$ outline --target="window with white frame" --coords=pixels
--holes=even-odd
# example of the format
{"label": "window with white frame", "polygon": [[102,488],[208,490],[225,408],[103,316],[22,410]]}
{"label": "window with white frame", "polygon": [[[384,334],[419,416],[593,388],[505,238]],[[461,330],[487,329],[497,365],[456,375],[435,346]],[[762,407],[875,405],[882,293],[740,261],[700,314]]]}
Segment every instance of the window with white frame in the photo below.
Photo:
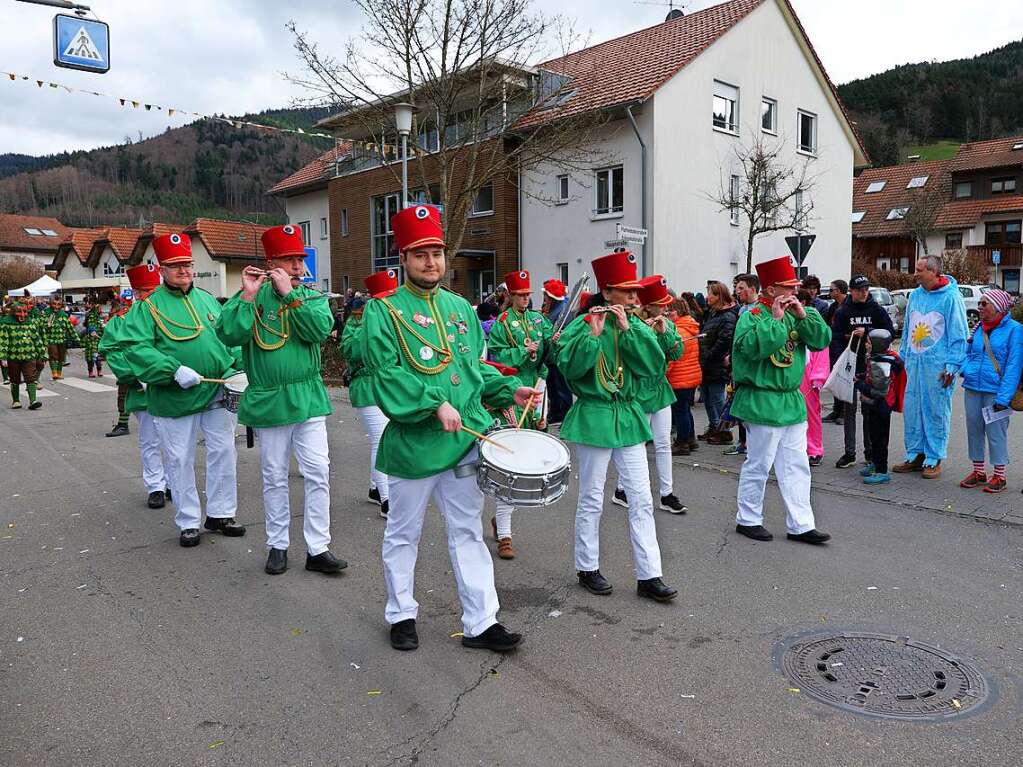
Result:
{"label": "window with white frame", "polygon": [[818,138],[817,115],[806,111],[798,110],[798,126],[797,147],[800,153],[816,155],[818,146]]}
{"label": "window with white frame", "polygon": [[472,209],[471,215],[476,216],[488,215],[494,213],[494,188],[492,183],[489,183],[479,188],[474,199]]}
{"label": "window with white frame", "polygon": [[887,217],[887,221],[903,220],[909,212],[910,207],[905,207],[892,208]]}
{"label": "window with white frame", "polygon": [[556,183],[557,187],[556,202],[559,204],[566,204],[569,200],[569,174],[563,174],[558,176],[557,175]]}
{"label": "window with white frame", "polygon": [[373,272],[400,266],[400,260],[396,252],[392,252],[393,234],[391,227],[392,217],[399,211],[399,194],[390,194],[373,198],[372,203],[372,266]]}
{"label": "window with white frame", "polygon": [[329,230],[328,223],[328,218],[324,217],[320,219],[320,239],[327,239]]}
{"label": "window with white frame", "polygon": [[713,111],[713,125],[715,129],[731,133],[738,134],[739,112],[739,88],[719,81],[714,81]]}
{"label": "window with white frame", "polygon": [[729,185],[729,201],[730,205],[729,212],[730,223],[734,226],[739,226],[740,214],[738,205],[740,190],[740,177],[737,175],[731,175]]}
{"label": "window with white frame", "polygon": [[302,234],[303,242],[306,247],[310,247],[311,237],[310,229],[311,221],[305,221],[298,224]]}
{"label": "window with white frame", "polygon": [[569,281],[569,266],[567,262],[556,264],[556,270],[558,274],[558,278],[563,283],[567,285]]}
{"label": "window with white frame", "polygon": [[912,178],[908,183],[906,189],[916,189],[925,187],[926,184],[929,179],[929,175],[925,175]]}
{"label": "window with white frame", "polygon": [[349,216],[347,208],[342,208],[340,214],[340,234],[343,236],[349,236]]}
{"label": "window with white frame", "polygon": [[761,118],[763,131],[773,134],[777,134],[777,100],[764,97],[762,101],[762,114]]}
{"label": "window with white frame", "polygon": [[866,211],[856,211],[852,213],[852,223],[856,224],[862,222],[866,214]]}
{"label": "window with white frame", "polygon": [[878,193],[884,190],[888,182],[884,180],[874,181],[875,182],[870,183],[865,191],[866,194],[873,194]]}
{"label": "window with white frame", "polygon": [[624,211],[623,165],[611,167],[600,169],[595,172],[595,214],[600,215],[618,214]]}
{"label": "window with white frame", "polygon": [[958,250],[963,248],[964,233],[961,230],[957,232],[952,232],[946,233],[945,246],[945,250]]}

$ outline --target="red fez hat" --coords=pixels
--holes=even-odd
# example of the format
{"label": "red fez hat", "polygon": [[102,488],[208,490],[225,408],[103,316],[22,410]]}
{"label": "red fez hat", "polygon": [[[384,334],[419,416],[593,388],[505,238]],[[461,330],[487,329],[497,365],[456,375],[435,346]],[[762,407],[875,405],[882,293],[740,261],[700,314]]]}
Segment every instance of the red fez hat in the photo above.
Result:
{"label": "red fez hat", "polygon": [[152,290],[159,286],[161,281],[159,271],[154,265],[148,264],[143,264],[126,269],[126,274],[133,290]]}
{"label": "red fez hat", "polygon": [[585,309],[593,293],[584,290],[580,292],[579,307]]}
{"label": "red fez hat", "polygon": [[522,294],[531,292],[530,283],[530,277],[529,272],[525,270],[515,272],[511,272],[504,276],[504,281],[510,294]]}
{"label": "red fez hat", "polygon": [[189,236],[183,233],[173,233],[155,238],[152,243],[158,261],[161,266],[184,262],[192,260],[191,242]]}
{"label": "red fez hat", "polygon": [[560,279],[551,279],[544,282],[543,288],[546,295],[556,300],[562,300],[566,298],[567,292],[565,284]]}
{"label": "red fez hat", "polygon": [[439,209],[431,205],[416,205],[400,211],[391,218],[391,226],[398,250],[402,252],[414,247],[435,246],[446,247],[443,237],[443,228]]}
{"label": "red fez hat", "polygon": [[661,275],[652,275],[641,280],[641,288],[639,292],[639,299],[641,304],[646,305],[654,305],[665,306],[669,305],[674,301],[668,290],[666,279]]}
{"label": "red fez hat", "polygon": [[364,283],[372,298],[383,298],[391,296],[397,291],[398,285],[398,275],[396,269],[387,269],[370,275],[364,279]]}
{"label": "red fez hat", "polygon": [[641,286],[637,279],[636,256],[629,251],[619,251],[597,259],[592,262],[592,266],[599,289],[614,288],[628,290],[634,289],[638,290]]}
{"label": "red fez hat", "polygon": [[289,224],[266,229],[261,236],[261,241],[267,260],[295,256],[306,256],[301,229]]}
{"label": "red fez hat", "polygon": [[765,287],[776,285],[795,287],[801,284],[797,276],[790,257],[784,256],[757,264],[755,268],[761,285]]}

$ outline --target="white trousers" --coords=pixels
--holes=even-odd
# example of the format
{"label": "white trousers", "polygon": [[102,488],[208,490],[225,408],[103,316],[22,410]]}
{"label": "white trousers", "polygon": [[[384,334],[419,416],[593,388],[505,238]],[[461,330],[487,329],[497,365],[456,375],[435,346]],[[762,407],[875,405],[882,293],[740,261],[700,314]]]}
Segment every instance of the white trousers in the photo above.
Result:
{"label": "white trousers", "polygon": [[221,407],[182,417],[154,417],[162,444],[166,467],[176,509],[175,523],[180,530],[199,528],[201,520],[201,505],[196,486],[195,469],[195,453],[200,429],[206,442],[206,480],[207,516],[213,518],[230,518],[235,517],[237,502],[235,431],[237,420],[235,414]]}
{"label": "white trousers", "polygon": [[656,534],[645,444],[613,449],[576,444],[579,467],[579,494],[575,522],[575,564],[578,571],[591,571],[599,569],[599,527],[604,504],[604,490],[608,465],[613,458],[628,498],[630,534],[633,548],[636,575],[639,581],[662,576],[661,561]]}
{"label": "white trousers", "polygon": [[[446,523],[449,553],[461,603],[463,632],[468,636],[476,636],[497,622],[499,604],[494,582],[493,561],[482,536],[481,517],[484,500],[473,473],[459,479],[453,469],[422,479],[407,479],[389,476],[390,506],[383,543],[382,552],[388,597],[385,612],[386,621],[391,624],[417,617],[419,604],[414,597],[414,573],[427,503],[433,499]],[[473,448],[460,464],[477,461],[477,451]]]}
{"label": "white trousers", "polygon": [[315,556],[327,550],[330,543],[330,509],[328,444],[325,417],[320,415],[297,424],[255,429],[259,439],[262,476],[267,548],[288,549],[291,518],[289,496],[289,475],[291,455],[294,454],[304,481],[303,531],[308,555]]}
{"label": "white trousers", "polygon": [[814,514],[810,502],[811,476],[806,449],[807,424],[805,422],[786,427],[776,427],[747,423],[747,455],[742,467],[738,485],[738,503],[737,524],[747,526],[761,525],[763,520],[763,503],[767,479],[773,465],[787,513],[786,524],[789,533],[799,534],[815,528]]}
{"label": "white trousers", "polygon": [[510,538],[512,534],[511,523],[514,506],[501,501],[495,501],[495,518],[498,538]]}
{"label": "white trousers", "polygon": [[166,490],[167,484],[164,467],[160,438],[155,418],[145,411],[136,411],[135,415],[138,423],[138,439],[140,448],[142,468],[142,477],[147,493],[151,493]]}
{"label": "white trousers", "polygon": [[381,501],[389,499],[388,478],[386,474],[376,469],[376,462],[379,443],[384,430],[389,421],[385,414],[376,406],[369,406],[356,409],[359,417],[362,421],[366,430],[370,445],[371,486],[378,490]]}
{"label": "white trousers", "polygon": [[[661,498],[673,494],[673,464],[671,448],[671,438],[672,418],[671,407],[669,406],[658,411],[648,414],[648,419],[653,435],[653,441],[655,453],[655,464],[657,468],[659,483],[659,491]],[[620,477],[616,488],[620,490],[625,489]]]}

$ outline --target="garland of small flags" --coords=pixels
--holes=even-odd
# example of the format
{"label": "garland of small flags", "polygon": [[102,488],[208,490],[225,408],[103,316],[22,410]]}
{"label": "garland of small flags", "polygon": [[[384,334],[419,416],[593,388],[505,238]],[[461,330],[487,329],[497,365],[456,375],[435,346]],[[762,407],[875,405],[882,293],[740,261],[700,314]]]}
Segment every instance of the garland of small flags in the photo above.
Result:
{"label": "garland of small flags", "polygon": [[62,89],[69,93],[77,92],[98,97],[116,99],[122,107],[129,104],[136,109],[141,107],[148,111],[165,111],[169,117],[176,115],[197,117],[203,119],[228,124],[237,129],[247,127],[280,133],[297,134],[309,137],[322,138],[337,142],[349,142],[353,145],[371,151],[379,152],[385,155],[397,154],[399,150],[396,145],[382,144],[341,138],[331,134],[307,131],[301,128],[287,129],[248,121],[205,114],[182,109],[162,106],[128,98],[110,96],[100,92],[68,86],[64,84],[41,80],[10,72],[0,72],[12,81],[22,80],[28,82],[34,81],[40,90],[45,85],[53,89]]}

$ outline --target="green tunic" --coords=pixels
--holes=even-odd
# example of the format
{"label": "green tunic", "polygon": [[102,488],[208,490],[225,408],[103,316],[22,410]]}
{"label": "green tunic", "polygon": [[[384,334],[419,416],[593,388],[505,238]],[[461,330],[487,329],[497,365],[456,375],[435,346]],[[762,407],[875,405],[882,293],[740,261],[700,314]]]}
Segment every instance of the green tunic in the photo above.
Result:
{"label": "green tunic", "polygon": [[0,326],[0,359],[22,362],[33,361],[46,358],[47,352],[39,323],[30,319],[20,322],[9,316]]}
{"label": "green tunic", "polygon": [[162,284],[146,300],[137,302],[136,306],[126,317],[115,346],[123,351],[128,365],[137,378],[148,385],[148,411],[156,417],[180,417],[202,412],[220,392],[217,384],[201,383],[189,389],[182,389],[173,378],[179,366],[187,366],[207,378],[225,378],[240,370],[240,350],[223,345],[214,330],[222,307],[210,293],[192,286],[185,292]]}
{"label": "green tunic", "polygon": [[87,314],[84,320],[85,330],[81,337],[83,349],[87,360],[91,360],[96,357],[99,351],[100,339],[104,331],[105,325],[102,319],[102,315],[98,308],[93,308]]}
{"label": "green tunic", "polygon": [[660,334],[655,333],[658,344],[664,355],[664,362],[661,370],[657,375],[637,381],[637,400],[645,413],[655,413],[674,403],[676,399],[674,392],[667,379],[667,369],[669,361],[676,361],[682,357],[684,350],[684,343],[672,321],[665,318],[665,332]]}
{"label": "green tunic", "polygon": [[125,412],[130,413],[147,410],[147,400],[146,391],[134,374],[127,362],[123,349],[118,346],[121,331],[124,329],[126,315],[131,309],[124,313],[113,315],[108,321],[99,345],[99,351],[116,377],[117,383],[129,387],[125,401]]}
{"label": "green tunic", "polygon": [[48,344],[57,345],[63,345],[67,343],[68,337],[74,333],[74,328],[71,324],[68,315],[62,311],[50,311],[42,320],[42,325],[44,337],[44,341]]}
{"label": "green tunic", "polygon": [[362,346],[365,333],[365,326],[361,317],[350,316],[345,325],[341,340],[341,353],[346,362],[349,379],[349,395],[352,406],[358,408],[367,407],[376,405],[373,395],[371,378],[365,365]]}
{"label": "green tunic", "polygon": [[638,382],[663,374],[665,357],[654,332],[638,318],[630,315],[628,331],[620,331],[613,315],[609,315],[600,337],[593,336],[585,316],[577,317],[560,335],[557,365],[576,397],[561,427],[561,437],[575,443],[604,448],[619,448],[643,443],[652,438],[648,420],[638,398]]}
{"label": "green tunic", "polygon": [[464,425],[481,433],[495,421],[483,404],[502,409],[513,403],[518,380],[502,376],[497,370],[481,361],[484,345],[482,329],[471,305],[464,298],[443,289],[425,292],[406,283],[392,297],[370,300],[364,312],[363,358],[371,376],[373,398],[390,420],[380,441],[376,468],[389,475],[410,479],[425,478],[454,468],[473,446],[474,437],[465,432],[445,433],[435,413],[445,401],[460,413]]}
{"label": "green tunic", "polygon": [[[492,327],[487,340],[488,349],[494,361],[518,369],[515,377],[521,386],[535,387],[539,378],[546,379],[548,371],[544,360],[550,349],[553,326],[541,312],[527,310],[521,313],[510,309],[502,313]],[[540,408],[535,408],[530,411],[528,422],[531,427],[538,425],[541,414]],[[540,344],[535,355],[528,352],[524,345],[526,337]],[[516,424],[522,409],[516,409]]]}
{"label": "green tunic", "polygon": [[732,354],[732,374],[737,388],[733,396],[730,412],[735,419],[754,424],[781,427],[797,424],[806,421],[806,403],[800,389],[806,366],[806,348],[816,351],[828,348],[832,332],[816,309],[806,308],[806,318],[800,320],[787,311],[780,321],[773,318],[770,307],[759,305],[740,316],[734,335]]}
{"label": "green tunic", "polygon": [[[253,301],[245,301],[240,291],[227,302],[216,324],[217,337],[228,347],[241,347],[244,368],[247,374],[249,385],[240,401],[238,417],[242,424],[256,428],[267,428],[304,422],[312,418],[330,414],[332,409],[321,373],[321,346],[332,328],[333,320],[329,305],[320,293],[304,286],[295,287],[284,297],[279,296],[271,282],[261,285]],[[299,301],[298,306],[287,306]]]}

